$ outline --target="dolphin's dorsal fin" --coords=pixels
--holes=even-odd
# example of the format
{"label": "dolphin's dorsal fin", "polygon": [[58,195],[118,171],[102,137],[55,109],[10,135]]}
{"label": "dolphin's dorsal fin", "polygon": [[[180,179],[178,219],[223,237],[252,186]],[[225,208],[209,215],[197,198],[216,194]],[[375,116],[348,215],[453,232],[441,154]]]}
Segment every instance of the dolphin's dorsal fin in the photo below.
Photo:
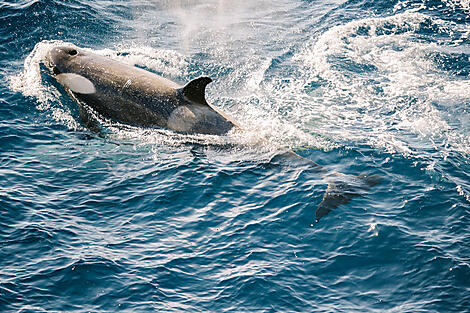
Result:
{"label": "dolphin's dorsal fin", "polygon": [[191,81],[181,89],[181,92],[184,97],[193,102],[195,102],[201,104],[207,104],[206,100],[205,99],[205,89],[207,85],[211,82],[212,82],[212,79],[208,77],[201,77]]}

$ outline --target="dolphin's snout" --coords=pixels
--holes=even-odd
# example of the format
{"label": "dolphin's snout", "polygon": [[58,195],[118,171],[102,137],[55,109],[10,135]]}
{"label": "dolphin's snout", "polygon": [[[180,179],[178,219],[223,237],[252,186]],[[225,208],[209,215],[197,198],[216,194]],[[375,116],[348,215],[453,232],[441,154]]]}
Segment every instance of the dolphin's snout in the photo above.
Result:
{"label": "dolphin's snout", "polygon": [[48,67],[52,70],[55,75],[60,74],[61,72],[57,66],[60,62],[60,54],[62,53],[60,48],[54,47],[56,48],[52,48],[47,54],[46,58],[48,65]]}
{"label": "dolphin's snout", "polygon": [[59,48],[55,47],[56,48],[53,48],[48,52],[46,57],[48,62],[49,62],[50,67],[54,67],[58,62],[58,55],[59,55],[61,51]]}

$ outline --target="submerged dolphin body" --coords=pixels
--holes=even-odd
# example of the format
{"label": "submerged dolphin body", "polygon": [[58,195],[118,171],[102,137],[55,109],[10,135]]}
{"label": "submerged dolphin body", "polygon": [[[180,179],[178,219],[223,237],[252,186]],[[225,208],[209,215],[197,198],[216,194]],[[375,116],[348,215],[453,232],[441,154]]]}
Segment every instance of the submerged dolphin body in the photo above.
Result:
{"label": "submerged dolphin body", "polygon": [[[51,69],[56,80],[70,92],[81,102],[85,103],[104,116],[128,124],[144,126],[153,126],[165,128],[184,133],[196,133],[216,135],[222,135],[239,126],[227,116],[205,101],[205,88],[212,80],[207,77],[201,77],[191,81],[186,86],[181,86],[158,75],[136,67],[93,53],[75,47],[65,46],[52,48],[46,58],[46,65]],[[359,196],[372,187],[380,182],[380,177],[376,175],[368,176],[364,175],[356,176],[327,171],[315,162],[306,159],[289,150],[278,155],[285,159],[301,159],[307,161],[315,171],[325,176],[328,182],[328,188],[316,212],[317,221],[339,205],[348,203],[354,196]],[[84,110],[79,103],[81,114]]]}

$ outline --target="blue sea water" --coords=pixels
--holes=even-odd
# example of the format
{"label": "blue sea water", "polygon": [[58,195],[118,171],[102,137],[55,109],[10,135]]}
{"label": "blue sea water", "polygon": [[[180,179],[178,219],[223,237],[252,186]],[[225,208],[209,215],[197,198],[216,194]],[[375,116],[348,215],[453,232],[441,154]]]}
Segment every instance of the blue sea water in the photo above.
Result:
{"label": "blue sea water", "polygon": [[[372,0],[192,1],[25,0],[0,2],[0,312],[470,312],[470,2],[465,0]],[[54,82],[40,63],[48,49],[67,42],[154,72],[182,84],[205,74],[215,79],[206,92],[210,102],[239,122],[245,131],[224,136],[181,135],[169,131],[124,125],[99,117],[104,133],[98,136],[81,123],[76,103]],[[380,174],[382,183],[316,222],[314,213],[328,185],[303,162],[280,162],[274,157],[285,146],[330,170],[348,174]]]}

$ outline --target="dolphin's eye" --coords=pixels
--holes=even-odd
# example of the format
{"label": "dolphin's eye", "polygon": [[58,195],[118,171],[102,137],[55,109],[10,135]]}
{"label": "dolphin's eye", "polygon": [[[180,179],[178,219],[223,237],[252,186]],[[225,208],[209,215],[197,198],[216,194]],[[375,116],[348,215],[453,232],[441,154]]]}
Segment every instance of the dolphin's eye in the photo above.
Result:
{"label": "dolphin's eye", "polygon": [[77,55],[78,52],[76,51],[78,50],[73,49],[68,52],[69,54],[69,55],[75,56],[73,55]]}
{"label": "dolphin's eye", "polygon": [[57,75],[62,73],[60,71],[60,70],[56,67],[53,68],[53,73]]}

